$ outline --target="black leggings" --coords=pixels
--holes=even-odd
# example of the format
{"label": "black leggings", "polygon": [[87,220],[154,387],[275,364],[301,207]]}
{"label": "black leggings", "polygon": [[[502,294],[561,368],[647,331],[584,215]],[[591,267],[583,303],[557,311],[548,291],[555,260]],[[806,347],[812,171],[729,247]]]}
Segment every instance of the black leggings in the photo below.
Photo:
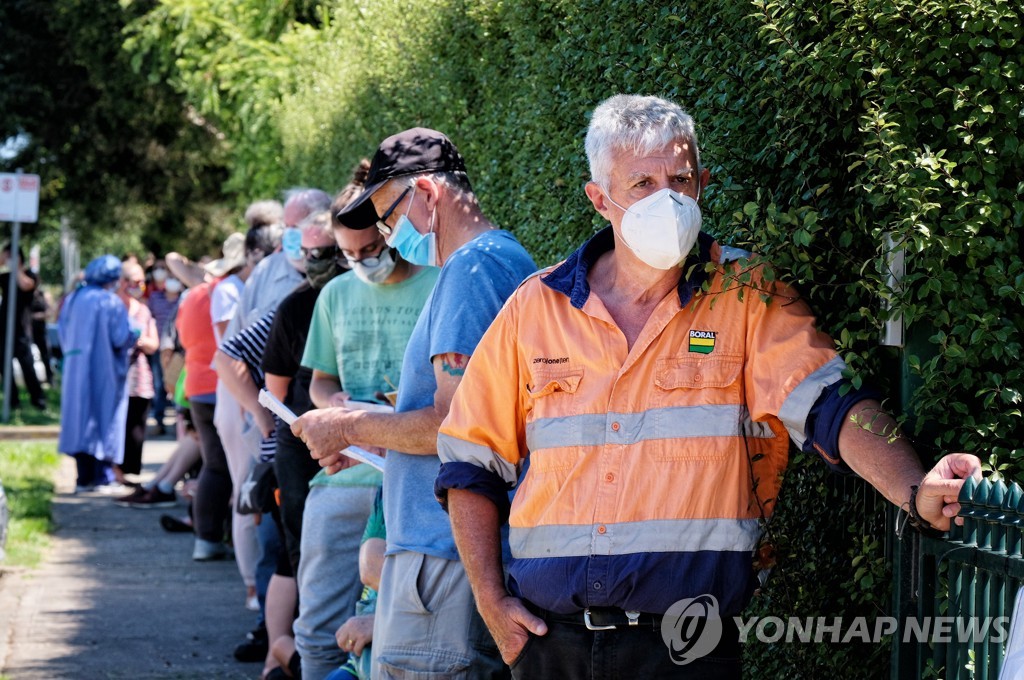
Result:
{"label": "black leggings", "polygon": [[125,451],[123,462],[120,466],[122,472],[126,474],[137,475],[141,473],[142,465],[142,451],[146,433],[146,421],[151,399],[139,397],[129,397],[126,427]]}
{"label": "black leggings", "polygon": [[218,433],[213,421],[215,405],[191,402],[191,410],[194,424],[200,439],[201,454],[203,465],[199,475],[198,486],[194,500],[193,507],[195,533],[201,539],[214,542],[223,541],[225,523],[229,516],[232,484],[225,453]]}

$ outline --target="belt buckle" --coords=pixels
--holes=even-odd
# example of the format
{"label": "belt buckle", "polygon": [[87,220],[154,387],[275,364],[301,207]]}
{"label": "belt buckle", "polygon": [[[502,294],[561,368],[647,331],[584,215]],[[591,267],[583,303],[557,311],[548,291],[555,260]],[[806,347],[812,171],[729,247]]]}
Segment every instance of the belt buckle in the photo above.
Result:
{"label": "belt buckle", "polygon": [[618,629],[616,625],[595,626],[591,621],[590,616],[590,608],[585,608],[583,618],[587,629],[593,631],[611,630]]}
{"label": "belt buckle", "polygon": [[[618,629],[618,625],[595,626],[590,619],[590,608],[584,609],[584,622],[588,630],[594,631]],[[639,625],[639,619],[641,612],[634,610],[623,611],[628,621],[628,627],[634,627]]]}

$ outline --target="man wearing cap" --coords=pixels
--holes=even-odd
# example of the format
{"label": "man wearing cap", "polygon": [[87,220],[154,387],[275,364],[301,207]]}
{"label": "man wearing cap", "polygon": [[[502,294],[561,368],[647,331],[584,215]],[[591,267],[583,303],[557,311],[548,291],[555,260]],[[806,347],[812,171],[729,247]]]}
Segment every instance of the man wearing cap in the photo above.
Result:
{"label": "man wearing cap", "polygon": [[431,500],[438,466],[437,432],[476,344],[514,288],[536,268],[531,258],[510,233],[498,229],[483,214],[469,182],[461,155],[445,134],[418,127],[387,138],[373,158],[365,190],[338,214],[338,221],[352,229],[378,228],[404,259],[412,264],[442,267],[435,287],[418,319],[405,352],[395,414],[328,408],[307,413],[292,426],[322,466],[333,472],[355,463],[338,452],[349,444],[387,448],[383,491],[388,538],[374,631],[375,678],[408,677],[409,673],[430,673],[432,677],[499,677],[506,672],[491,638],[478,615],[445,513]]}

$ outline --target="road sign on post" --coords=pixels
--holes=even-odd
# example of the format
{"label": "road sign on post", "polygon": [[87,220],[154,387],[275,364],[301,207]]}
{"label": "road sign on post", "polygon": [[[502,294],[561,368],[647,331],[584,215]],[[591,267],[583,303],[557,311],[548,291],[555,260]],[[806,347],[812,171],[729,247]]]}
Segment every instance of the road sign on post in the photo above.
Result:
{"label": "road sign on post", "polygon": [[[19,247],[21,222],[36,223],[38,216],[40,177],[34,174],[24,174],[19,171],[14,174],[0,173],[0,221],[12,221],[10,245],[10,272],[8,289],[1,294],[9,301],[7,305],[7,316],[3,323],[5,336],[3,352],[2,390],[3,402],[0,419],[4,423],[9,422],[12,390],[18,389],[12,380],[12,367],[17,286],[19,267]],[[30,366],[27,370],[35,370]]]}
{"label": "road sign on post", "polygon": [[34,174],[22,174],[0,173],[0,221],[10,222],[33,223],[37,222],[38,216],[40,177]]}

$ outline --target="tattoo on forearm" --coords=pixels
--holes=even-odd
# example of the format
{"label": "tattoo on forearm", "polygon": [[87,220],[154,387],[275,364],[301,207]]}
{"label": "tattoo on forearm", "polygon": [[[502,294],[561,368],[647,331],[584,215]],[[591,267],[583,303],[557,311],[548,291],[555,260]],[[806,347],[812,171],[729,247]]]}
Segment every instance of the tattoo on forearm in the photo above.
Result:
{"label": "tattoo on forearm", "polygon": [[447,353],[441,357],[441,364],[443,372],[456,377],[463,377],[465,370],[469,357],[465,355],[457,353]]}

